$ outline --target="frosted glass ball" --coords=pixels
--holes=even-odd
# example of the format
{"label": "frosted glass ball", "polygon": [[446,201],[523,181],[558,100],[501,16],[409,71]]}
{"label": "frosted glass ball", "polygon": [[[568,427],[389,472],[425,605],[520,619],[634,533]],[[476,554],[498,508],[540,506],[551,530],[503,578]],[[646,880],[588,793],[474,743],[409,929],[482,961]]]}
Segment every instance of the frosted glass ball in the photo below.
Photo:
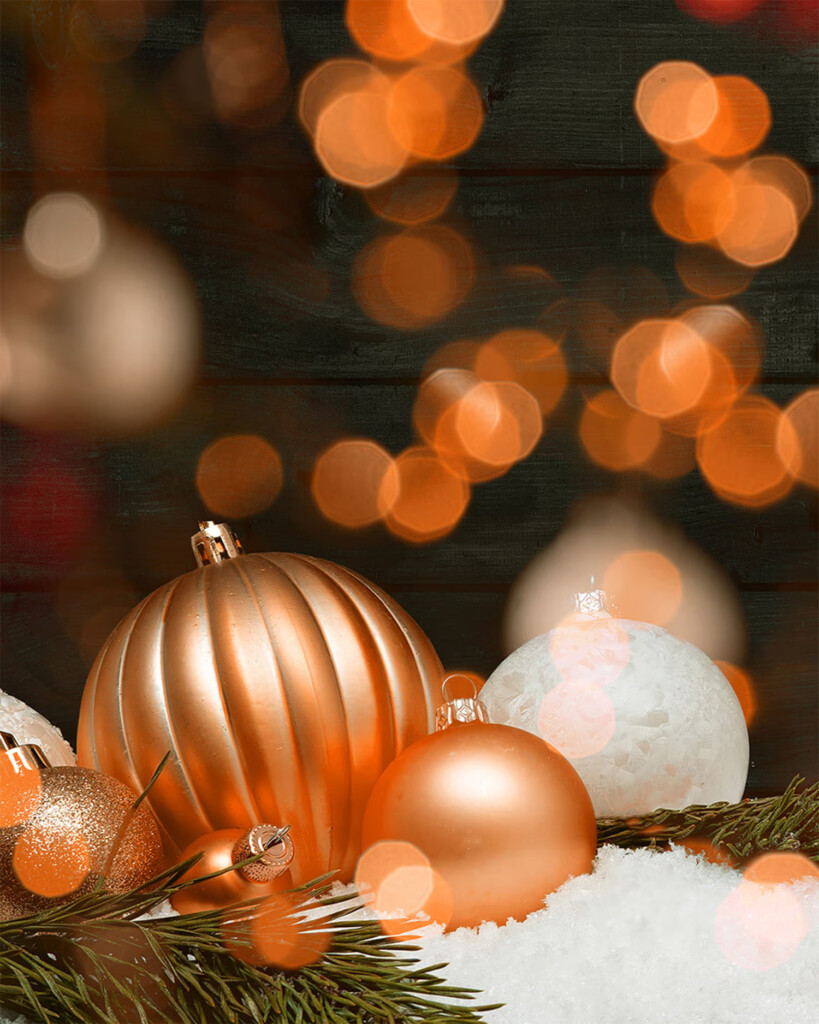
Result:
{"label": "frosted glass ball", "polygon": [[76,757],[70,745],[63,737],[59,729],[51,724],[46,718],[12,695],[0,690],[0,731],[12,734],[19,745],[32,744],[39,746],[53,766],[76,766]]}
{"label": "frosted glass ball", "polygon": [[656,626],[628,620],[607,618],[570,622],[527,642],[510,655],[490,676],[480,694],[493,722],[516,726],[541,736],[570,760],[588,789],[597,817],[641,815],[661,807],[679,809],[695,803],[734,802],[742,799],[749,765],[749,737],[740,704],[725,676],[701,650]]}

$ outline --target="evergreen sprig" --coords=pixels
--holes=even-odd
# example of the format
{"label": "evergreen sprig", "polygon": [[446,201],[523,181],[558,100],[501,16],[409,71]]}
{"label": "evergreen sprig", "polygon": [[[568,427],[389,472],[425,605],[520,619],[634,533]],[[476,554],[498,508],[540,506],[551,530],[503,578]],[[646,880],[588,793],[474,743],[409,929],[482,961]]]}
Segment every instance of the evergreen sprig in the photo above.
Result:
{"label": "evergreen sprig", "polygon": [[251,944],[236,938],[236,926],[250,921],[260,905],[258,900],[231,907],[229,934],[224,929],[225,910],[139,920],[187,884],[178,879],[195,861],[195,857],[125,894],[108,894],[99,889],[75,901],[24,918],[0,923],[0,1007],[48,1024],[243,1024],[382,1024],[476,1024],[493,1006],[468,1007],[452,1001],[472,1000],[475,990],[448,985],[435,973],[446,964],[417,968],[418,960],[399,955],[420,948],[386,938],[376,922],[350,917],[362,905],[360,900],[330,895],[331,882],[325,877],[291,892],[292,907],[279,913],[298,922],[300,943],[309,944],[311,935],[331,932],[330,946],[315,963],[292,973],[252,964],[234,955],[229,948]]}
{"label": "evergreen sprig", "polygon": [[782,794],[774,797],[747,799],[735,804],[723,802],[710,805],[693,805],[681,810],[662,809],[640,817],[598,819],[598,845],[611,844],[623,847],[657,847],[694,838],[708,840],[717,849],[727,851],[736,862],[741,864],[760,854],[775,851],[796,851],[819,863],[819,782],[805,787],[805,780],[797,775]]}

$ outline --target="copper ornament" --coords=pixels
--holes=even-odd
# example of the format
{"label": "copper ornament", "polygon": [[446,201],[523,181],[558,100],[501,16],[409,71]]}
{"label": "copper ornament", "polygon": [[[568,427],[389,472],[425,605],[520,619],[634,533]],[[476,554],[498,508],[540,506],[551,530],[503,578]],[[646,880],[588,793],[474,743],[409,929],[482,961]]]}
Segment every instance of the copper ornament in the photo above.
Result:
{"label": "copper ornament", "polygon": [[162,870],[164,861],[162,843],[158,826],[144,803],[131,815],[131,809],[137,794],[120,782],[95,770],[70,766],[51,766],[39,747],[31,745],[18,746],[10,734],[0,733],[0,836],[0,920],[26,916],[90,893],[102,878],[108,892],[125,892],[147,881]]}
{"label": "copper ornament", "polygon": [[509,726],[488,724],[482,702],[460,698],[438,714],[439,730],[410,746],[386,770],[372,792],[363,822],[362,846],[365,850],[382,841],[396,841],[415,845],[450,889],[453,909],[445,927],[448,931],[462,926],[475,927],[487,920],[505,924],[509,917],[521,920],[543,905],[544,897],[572,876],[590,872],[596,851],[596,822],[590,798],[575,769],[559,752],[535,735]]}
{"label": "copper ornament", "polygon": [[250,830],[226,829],[199,837],[181,853],[179,860],[184,861],[198,853],[203,855],[179,880],[185,883],[228,868],[258,854],[263,855],[255,862],[179,890],[171,899],[172,907],[181,914],[210,910],[253,899],[260,899],[289,888],[292,883],[288,869],[294,856],[294,846],[287,833],[289,828],[279,829],[267,824],[255,826]]}
{"label": "copper ornament", "polygon": [[151,808],[175,847],[183,847],[205,833],[267,821],[291,821],[295,855],[291,870],[295,885],[336,868],[342,879],[351,877],[360,849],[360,825],[368,797],[382,771],[404,748],[428,733],[443,670],[433,648],[416,623],[384,592],[355,573],[329,562],[293,554],[244,554],[227,526],[205,523],[192,542],[201,567],[154,591],[118,625],[93,664],[83,697],[78,734],[78,758],[140,789],[148,780],[158,761],[169,748],[174,755],[149,795]]}

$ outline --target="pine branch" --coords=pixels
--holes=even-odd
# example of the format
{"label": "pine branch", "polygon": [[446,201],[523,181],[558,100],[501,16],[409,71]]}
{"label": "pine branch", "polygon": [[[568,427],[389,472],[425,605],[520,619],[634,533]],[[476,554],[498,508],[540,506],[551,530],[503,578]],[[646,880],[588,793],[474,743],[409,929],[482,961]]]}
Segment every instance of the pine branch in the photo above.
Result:
{"label": "pine branch", "polygon": [[611,844],[623,847],[655,847],[692,838],[709,840],[716,848],[726,850],[739,865],[759,854],[774,851],[797,851],[819,863],[819,782],[805,787],[803,778],[796,776],[783,794],[773,797],[744,800],[737,804],[717,803],[710,805],[693,805],[681,810],[661,809],[644,816],[627,818],[603,818],[598,820],[598,845]]}
{"label": "pine branch", "polygon": [[[403,955],[419,948],[384,937],[377,922],[351,918],[362,902],[329,895],[330,882],[320,880],[292,891],[293,909],[281,913],[299,922],[301,939],[330,930],[333,941],[319,961],[294,973],[253,965],[233,955],[226,944],[238,945],[234,926],[249,925],[259,904],[256,900],[230,908],[231,936],[224,935],[224,910],[136,921],[134,915],[154,908],[185,886],[175,880],[191,861],[163,874],[153,889],[150,884],[119,896],[96,891],[79,900],[24,918],[0,923],[0,1006],[48,1024],[73,1021],[83,1024],[263,1024],[269,1022],[316,1024],[373,1024],[384,1021],[407,1024],[476,1024],[493,1006],[466,1007],[458,1002],[472,999],[475,991],[445,984],[432,968],[417,968],[418,961]],[[303,921],[302,911],[322,912]]]}

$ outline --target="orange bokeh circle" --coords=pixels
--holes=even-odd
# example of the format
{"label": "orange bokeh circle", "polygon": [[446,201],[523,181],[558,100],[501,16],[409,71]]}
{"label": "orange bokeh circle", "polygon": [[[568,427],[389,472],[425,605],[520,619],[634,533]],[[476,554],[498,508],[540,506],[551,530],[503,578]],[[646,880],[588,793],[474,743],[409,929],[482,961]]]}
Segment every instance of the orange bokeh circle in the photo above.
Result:
{"label": "orange bokeh circle", "polygon": [[466,481],[443,462],[433,450],[417,445],[402,452],[395,460],[395,474],[387,474],[379,492],[379,508],[391,533],[404,540],[415,543],[426,543],[440,539],[452,531],[463,516],[469,503],[470,489]]}
{"label": "orange bokeh circle", "polygon": [[819,488],[819,388],[814,388],[805,391],[794,399],[785,409],[777,431],[776,442],[778,455],[790,474],[810,487]]}
{"label": "orange bokeh circle", "polygon": [[361,528],[381,519],[378,496],[386,475],[393,472],[393,459],[386,450],[372,440],[362,439],[347,439],[332,444],[317,458],[311,481],[311,493],[322,514],[332,521],[349,528]]}
{"label": "orange bokeh circle", "polygon": [[645,131],[660,144],[679,144],[703,135],[716,117],[719,104],[717,89],[711,76],[694,62],[661,62],[648,71],[639,82],[634,99],[635,112]]}
{"label": "orange bokeh circle", "polygon": [[786,495],[792,483],[792,477],[778,455],[777,438],[783,416],[781,412],[770,400],[758,395],[748,395],[741,398],[718,426],[700,436],[697,446],[697,459],[701,472],[715,492],[732,502],[751,507],[760,507],[778,500]]}
{"label": "orange bokeh circle", "polygon": [[662,435],[662,428],[658,420],[630,407],[615,390],[604,390],[587,400],[580,420],[579,435],[584,448],[592,461],[612,471],[620,471],[637,468],[647,462],[659,445]]}

